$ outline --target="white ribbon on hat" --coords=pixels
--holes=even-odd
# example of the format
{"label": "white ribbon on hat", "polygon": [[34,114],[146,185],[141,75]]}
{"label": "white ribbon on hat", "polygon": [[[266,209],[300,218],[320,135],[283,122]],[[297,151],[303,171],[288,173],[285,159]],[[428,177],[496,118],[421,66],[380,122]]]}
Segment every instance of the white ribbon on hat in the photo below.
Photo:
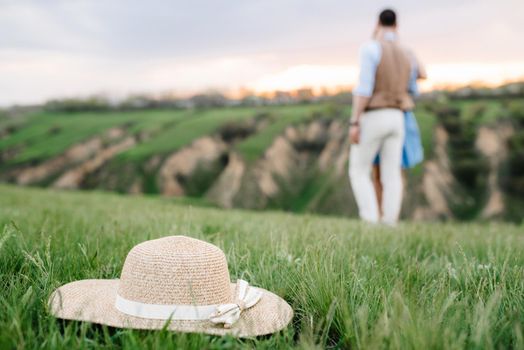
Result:
{"label": "white ribbon on hat", "polygon": [[249,283],[243,280],[238,280],[236,289],[237,293],[235,303],[222,304],[217,306],[216,311],[209,316],[210,321],[215,324],[219,324],[223,323],[224,328],[230,328],[240,317],[242,311],[255,305],[262,297],[262,292],[257,289],[249,287]]}
{"label": "white ribbon on hat", "polygon": [[215,324],[223,324],[225,328],[230,328],[240,317],[242,311],[255,305],[261,298],[263,294],[260,290],[250,287],[247,281],[242,280],[238,280],[236,288],[236,297],[233,303],[213,305],[181,305],[173,304],[169,305],[163,304],[149,304],[126,299],[117,294],[115,304],[116,309],[125,314],[141,318],[167,320],[208,320]]}

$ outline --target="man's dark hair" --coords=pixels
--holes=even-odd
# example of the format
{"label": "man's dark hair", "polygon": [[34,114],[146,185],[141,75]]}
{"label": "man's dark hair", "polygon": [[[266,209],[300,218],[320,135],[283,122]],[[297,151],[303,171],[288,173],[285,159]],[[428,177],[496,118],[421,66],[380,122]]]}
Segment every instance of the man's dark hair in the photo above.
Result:
{"label": "man's dark hair", "polygon": [[396,14],[393,10],[389,9],[385,9],[380,13],[379,18],[379,22],[382,26],[387,27],[391,27],[396,25]]}

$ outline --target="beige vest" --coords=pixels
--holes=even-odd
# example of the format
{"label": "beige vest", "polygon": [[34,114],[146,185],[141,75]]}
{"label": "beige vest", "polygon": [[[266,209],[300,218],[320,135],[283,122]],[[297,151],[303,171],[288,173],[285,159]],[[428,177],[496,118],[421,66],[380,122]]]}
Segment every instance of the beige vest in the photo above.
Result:
{"label": "beige vest", "polygon": [[373,93],[366,109],[367,110],[383,108],[392,108],[404,110],[404,111],[414,109],[414,103],[408,91],[409,82],[411,71],[411,66],[410,57],[407,51],[397,42],[384,40],[380,42],[382,52],[381,59],[376,72],[375,85]]}

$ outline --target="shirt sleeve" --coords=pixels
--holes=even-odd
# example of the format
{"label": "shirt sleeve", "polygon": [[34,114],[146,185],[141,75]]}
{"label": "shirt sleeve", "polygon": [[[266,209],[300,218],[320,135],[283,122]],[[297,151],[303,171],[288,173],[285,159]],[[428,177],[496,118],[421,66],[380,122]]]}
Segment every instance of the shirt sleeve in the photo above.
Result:
{"label": "shirt sleeve", "polygon": [[377,42],[373,41],[362,46],[360,50],[360,71],[358,83],[356,87],[353,91],[353,94],[364,97],[371,97],[374,89],[376,71],[380,61],[381,49],[380,45]]}
{"label": "shirt sleeve", "polygon": [[418,66],[417,61],[412,53],[410,53],[411,59],[411,69],[409,83],[408,88],[408,92],[413,96],[418,96],[419,92],[417,83],[418,73]]}

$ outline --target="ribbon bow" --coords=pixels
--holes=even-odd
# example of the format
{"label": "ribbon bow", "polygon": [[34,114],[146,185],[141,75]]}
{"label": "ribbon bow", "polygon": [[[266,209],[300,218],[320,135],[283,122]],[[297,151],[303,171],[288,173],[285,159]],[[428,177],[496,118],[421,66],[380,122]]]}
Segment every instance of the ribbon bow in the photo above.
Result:
{"label": "ribbon bow", "polygon": [[237,282],[236,293],[236,298],[234,303],[222,304],[218,305],[215,311],[209,317],[209,319],[212,323],[217,324],[223,323],[224,328],[231,328],[232,325],[239,320],[242,311],[255,305],[261,298],[263,293],[259,290],[249,286],[248,282],[239,279]]}

